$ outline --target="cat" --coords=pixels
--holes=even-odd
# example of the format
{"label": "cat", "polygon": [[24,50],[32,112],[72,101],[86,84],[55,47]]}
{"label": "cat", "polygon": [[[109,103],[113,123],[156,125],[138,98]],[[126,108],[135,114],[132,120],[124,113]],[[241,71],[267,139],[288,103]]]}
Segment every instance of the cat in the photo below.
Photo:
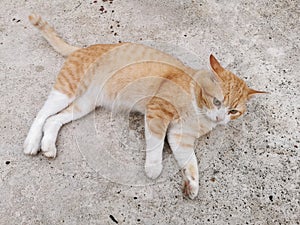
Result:
{"label": "cat", "polygon": [[267,92],[253,90],[248,87],[245,82],[229,71],[223,68],[214,56],[210,55],[210,60],[211,71],[193,69],[185,65],[177,59],[158,50],[139,44],[132,43],[102,44],[92,45],[85,48],[81,48],[70,45],[60,38],[52,27],[38,15],[30,14],[29,21],[38,29],[53,48],[67,58],[46,101],[34,120],[24,144],[24,154],[36,155],[40,149],[46,157],[52,158],[56,157],[57,151],[55,145],[58,133],[62,125],[74,120],[81,118],[99,106],[118,111],[137,111],[145,114],[145,129],[146,149],[145,172],[148,177],[154,179],[160,175],[162,170],[162,152],[166,135],[175,158],[182,170],[184,183],[183,193],[193,200],[197,196],[199,188],[199,178],[197,161],[194,150],[194,141],[214,128],[219,124],[225,124],[243,115],[246,110],[246,102],[254,95]]}

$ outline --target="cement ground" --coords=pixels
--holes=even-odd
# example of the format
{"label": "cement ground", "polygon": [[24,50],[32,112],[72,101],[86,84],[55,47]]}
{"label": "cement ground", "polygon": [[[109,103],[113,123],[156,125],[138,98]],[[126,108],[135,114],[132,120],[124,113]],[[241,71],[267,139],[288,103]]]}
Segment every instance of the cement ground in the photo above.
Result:
{"label": "cement ground", "polygon": [[[127,1],[110,0],[104,1],[74,1],[2,0],[0,4],[0,59],[0,224],[173,224],[292,224],[300,224],[300,137],[299,133],[300,35],[300,14],[299,1],[288,0],[232,1],[217,0],[207,1],[174,1],[170,0],[156,1],[137,0]],[[200,171],[200,193],[194,201],[183,197],[181,191],[181,177],[173,157],[167,146],[164,155],[164,173],[158,181],[152,182],[145,178],[143,171],[144,154],[136,149],[144,149],[142,116],[132,114],[129,118],[129,129],[118,129],[128,122],[119,118],[110,121],[110,113],[101,109],[80,120],[62,127],[58,141],[58,157],[54,160],[48,160],[41,155],[30,157],[23,154],[22,145],[33,119],[45,100],[64,59],[57,54],[29,23],[26,17],[32,12],[40,13],[67,40],[74,45],[83,46],[96,43],[139,42],[150,43],[183,59],[187,64],[207,68],[209,54],[214,53],[224,66],[242,78],[253,88],[271,92],[254,99],[248,105],[248,113],[242,118],[232,122],[226,127],[220,127],[197,141],[196,148]],[[97,124],[97,140],[91,126]],[[99,152],[89,152],[99,145]]]}

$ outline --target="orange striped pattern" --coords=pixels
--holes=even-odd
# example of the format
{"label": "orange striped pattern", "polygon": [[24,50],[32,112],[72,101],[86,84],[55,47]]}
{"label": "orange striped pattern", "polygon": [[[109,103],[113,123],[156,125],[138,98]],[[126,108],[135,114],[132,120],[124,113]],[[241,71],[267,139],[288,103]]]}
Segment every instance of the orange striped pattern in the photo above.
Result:
{"label": "orange striped pattern", "polygon": [[92,66],[93,68],[93,63],[105,53],[118,46],[123,44],[108,44],[106,45],[93,45],[87,48],[83,48],[73,53],[68,57],[63,66],[57,77],[56,82],[53,88],[65,94],[70,97],[81,95],[85,91],[86,91],[91,81],[91,77],[87,73]]}

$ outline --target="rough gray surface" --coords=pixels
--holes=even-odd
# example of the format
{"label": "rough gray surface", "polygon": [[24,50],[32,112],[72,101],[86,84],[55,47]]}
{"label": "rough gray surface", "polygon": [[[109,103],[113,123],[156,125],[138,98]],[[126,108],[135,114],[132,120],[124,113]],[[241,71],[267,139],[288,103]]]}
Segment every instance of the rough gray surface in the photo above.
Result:
{"label": "rough gray surface", "polygon": [[[121,224],[300,224],[300,184],[299,85],[300,81],[299,44],[299,1],[286,0],[238,1],[215,0],[211,1],[138,1],[79,1],[50,1],[2,0],[0,10],[0,59],[0,197],[0,224],[116,224],[112,217]],[[128,140],[112,141],[108,134],[123,135],[118,126],[109,126],[110,114],[106,110],[101,110],[62,128],[58,142],[58,159],[48,160],[42,156],[30,157],[23,155],[22,145],[34,117],[42,105],[63,62],[63,58],[58,55],[29,23],[26,17],[32,12],[38,12],[55,27],[61,35],[71,43],[81,46],[97,43],[115,43],[119,41],[164,43],[162,49],[171,51],[176,55],[177,50],[183,49],[196,57],[186,58],[181,54],[187,63],[207,67],[208,56],[213,51],[222,64],[246,80],[251,87],[271,92],[271,94],[259,97],[249,103],[249,112],[242,118],[229,124],[226,128],[220,126],[195,144],[200,167],[200,193],[194,201],[181,197],[181,178],[173,158],[166,146],[164,174],[161,179],[151,184],[143,175],[143,152],[133,151],[119,143],[127,142],[135,148],[144,148],[142,119],[138,114],[130,117]],[[96,164],[102,159],[87,154],[88,141],[93,133],[83,133],[92,121],[96,121],[98,137],[103,137],[100,150],[122,149],[110,154],[120,163],[127,163],[130,170],[136,164],[138,172],[131,177],[128,170],[121,176]],[[116,119],[118,125],[122,125],[122,120]],[[178,46],[171,49],[165,46]]]}

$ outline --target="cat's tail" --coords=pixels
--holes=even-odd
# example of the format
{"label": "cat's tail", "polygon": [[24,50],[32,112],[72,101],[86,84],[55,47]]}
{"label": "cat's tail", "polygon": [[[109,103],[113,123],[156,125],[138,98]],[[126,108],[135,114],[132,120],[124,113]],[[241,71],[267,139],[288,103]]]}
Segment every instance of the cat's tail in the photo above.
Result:
{"label": "cat's tail", "polygon": [[55,30],[45,21],[42,19],[40,15],[32,14],[30,15],[29,16],[29,20],[33,26],[37,27],[41,32],[43,36],[50,44],[55,50],[64,56],[68,56],[68,55],[81,48],[70,45],[63,40],[63,39],[59,37]]}

